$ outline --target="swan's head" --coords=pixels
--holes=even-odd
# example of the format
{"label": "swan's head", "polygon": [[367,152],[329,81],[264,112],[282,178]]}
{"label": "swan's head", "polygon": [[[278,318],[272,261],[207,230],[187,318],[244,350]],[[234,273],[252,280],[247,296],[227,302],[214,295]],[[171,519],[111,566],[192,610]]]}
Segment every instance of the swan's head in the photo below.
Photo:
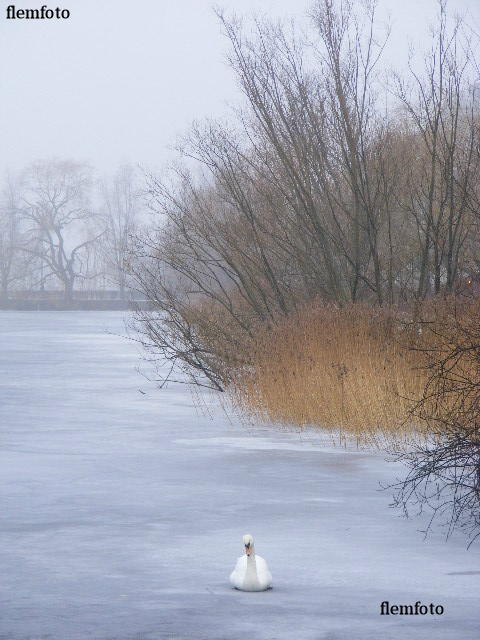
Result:
{"label": "swan's head", "polygon": [[253,553],[254,549],[254,545],[253,538],[250,534],[245,534],[243,537],[243,543],[245,548],[245,552],[247,556],[249,556]]}

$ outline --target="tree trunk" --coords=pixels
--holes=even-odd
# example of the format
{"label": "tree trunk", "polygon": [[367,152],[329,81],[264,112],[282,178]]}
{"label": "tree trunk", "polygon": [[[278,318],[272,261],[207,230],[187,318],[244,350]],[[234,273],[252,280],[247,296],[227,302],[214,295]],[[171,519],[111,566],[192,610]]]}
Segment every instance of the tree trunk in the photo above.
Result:
{"label": "tree trunk", "polygon": [[4,302],[8,301],[8,280],[3,280],[1,284],[0,295],[0,299],[3,303]]}
{"label": "tree trunk", "polygon": [[73,286],[74,284],[73,280],[69,280],[64,282],[64,299],[67,304],[71,304],[73,301]]}

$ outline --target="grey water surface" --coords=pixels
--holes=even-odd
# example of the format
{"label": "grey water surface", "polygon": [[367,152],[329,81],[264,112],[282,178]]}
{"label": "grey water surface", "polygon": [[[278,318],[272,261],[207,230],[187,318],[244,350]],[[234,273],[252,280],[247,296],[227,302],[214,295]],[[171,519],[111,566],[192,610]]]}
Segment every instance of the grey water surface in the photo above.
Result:
{"label": "grey water surface", "polygon": [[[180,384],[160,391],[137,372],[141,354],[137,345],[124,339],[123,314],[95,312],[0,312],[0,638],[4,640],[91,639],[294,640],[479,640],[480,561],[477,546],[467,551],[462,535],[445,542],[439,532],[426,540],[418,531],[421,521],[404,519],[389,507],[390,493],[379,490],[379,482],[391,480],[401,471],[378,454],[336,447],[313,432],[302,433],[239,423],[221,410],[214,395],[206,395],[200,411],[187,388]],[[241,550],[241,536],[248,532],[255,536],[256,550],[267,560],[274,579],[274,589],[263,593],[242,593],[231,589],[227,579]],[[386,599],[392,604],[437,603],[445,608],[443,616],[380,616],[380,603]]]}

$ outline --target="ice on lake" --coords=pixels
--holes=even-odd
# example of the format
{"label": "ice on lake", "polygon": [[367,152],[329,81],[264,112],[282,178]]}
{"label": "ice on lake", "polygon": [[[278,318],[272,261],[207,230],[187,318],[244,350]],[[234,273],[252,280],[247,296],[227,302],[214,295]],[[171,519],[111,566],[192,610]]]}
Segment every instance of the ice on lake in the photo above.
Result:
{"label": "ice on lake", "polygon": [[[461,535],[446,542],[440,532],[424,541],[418,519],[405,520],[389,508],[390,494],[379,490],[379,483],[393,479],[398,471],[379,454],[335,448],[318,436],[238,423],[219,408],[213,396],[205,399],[210,411],[199,411],[183,384],[159,391],[138,373],[141,353],[135,343],[124,340],[123,314],[95,312],[0,313],[0,416],[1,431],[0,488],[1,519],[0,640],[168,639],[203,640],[417,640],[477,640],[480,636],[479,608],[480,564],[477,545],[468,551]],[[266,559],[273,574],[275,589],[261,594],[232,591],[228,582],[245,532],[253,533],[257,551]],[[381,601],[393,604],[436,603],[445,607],[444,616],[379,616]]]}

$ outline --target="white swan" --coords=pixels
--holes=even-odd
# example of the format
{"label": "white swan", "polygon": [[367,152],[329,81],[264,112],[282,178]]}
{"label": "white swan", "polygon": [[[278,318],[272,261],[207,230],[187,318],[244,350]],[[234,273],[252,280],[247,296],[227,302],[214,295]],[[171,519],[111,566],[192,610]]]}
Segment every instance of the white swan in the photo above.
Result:
{"label": "white swan", "polygon": [[253,538],[250,534],[243,535],[243,542],[245,549],[245,554],[238,559],[234,570],[230,576],[230,582],[234,588],[245,591],[263,591],[272,587],[272,578],[266,562],[263,558],[255,554]]}

